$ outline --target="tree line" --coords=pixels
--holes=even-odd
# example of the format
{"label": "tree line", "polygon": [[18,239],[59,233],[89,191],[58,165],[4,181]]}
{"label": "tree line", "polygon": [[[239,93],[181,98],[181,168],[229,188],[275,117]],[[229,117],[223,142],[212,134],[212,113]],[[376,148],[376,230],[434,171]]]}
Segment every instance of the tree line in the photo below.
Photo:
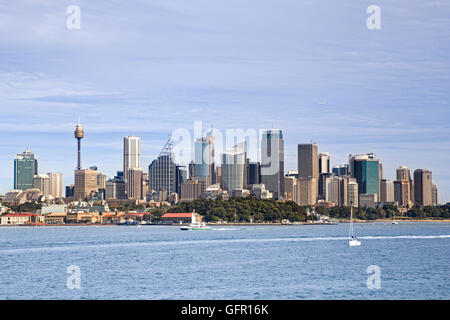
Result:
{"label": "tree line", "polygon": [[[227,222],[266,222],[281,221],[285,219],[292,221],[304,222],[308,219],[314,219],[314,217],[308,217],[306,208],[300,206],[293,201],[279,202],[272,199],[260,200],[250,197],[243,198],[239,197],[233,197],[228,200],[223,200],[219,198],[214,200],[210,199],[199,199],[188,202],[182,202],[175,206],[167,208],[167,212],[191,212],[194,210],[201,215],[208,222],[226,221]],[[158,211],[163,211],[161,207]]]}
{"label": "tree line", "polygon": [[[183,202],[171,207],[163,207],[152,209],[152,219],[158,220],[166,212],[191,212],[194,210],[205,218],[207,222],[227,221],[228,222],[269,222],[280,221],[287,219],[293,222],[302,222],[317,219],[314,215],[307,216],[307,211],[312,211],[312,207],[308,206],[300,206],[293,201],[279,202],[272,199],[268,200],[259,200],[252,197],[242,198],[234,197],[229,200],[215,199],[217,200],[205,199],[199,199],[188,202]],[[419,205],[415,205],[404,214],[401,214],[396,205],[386,205],[376,208],[371,208],[361,207],[353,209],[353,215],[355,219],[365,220],[388,219],[402,216],[413,219],[450,219],[450,204],[445,205],[420,207]],[[314,209],[318,214],[325,215],[335,219],[350,219],[350,207],[343,206],[331,207],[332,208],[318,206]]]}

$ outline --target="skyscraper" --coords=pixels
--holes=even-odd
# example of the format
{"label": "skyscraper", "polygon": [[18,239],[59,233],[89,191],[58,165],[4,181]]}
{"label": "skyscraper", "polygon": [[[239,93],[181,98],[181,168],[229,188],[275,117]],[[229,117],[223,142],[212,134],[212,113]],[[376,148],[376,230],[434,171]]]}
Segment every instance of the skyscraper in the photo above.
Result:
{"label": "skyscraper", "polygon": [[246,182],[246,187],[247,189],[251,189],[253,185],[262,183],[261,182],[261,167],[259,162],[249,162],[247,158],[247,160],[246,164],[247,168],[246,173],[247,177]]}
{"label": "skyscraper", "polygon": [[283,198],[284,192],[284,142],[282,130],[269,129],[271,130],[265,130],[262,135],[261,146],[261,183],[264,184],[266,189],[270,191],[275,199]]}
{"label": "skyscraper", "polygon": [[297,198],[298,194],[297,188],[298,178],[294,176],[290,176],[286,175],[284,178],[285,193],[284,194],[284,200],[298,202]]}
{"label": "skyscraper", "polygon": [[[310,203],[315,196],[316,198],[313,202],[317,202],[318,192],[319,167],[318,162],[318,145],[313,143],[308,144],[298,144],[298,170],[299,178],[304,179],[300,183],[300,189],[301,194],[304,194],[305,191],[301,189],[304,186],[308,186],[308,190],[312,193],[307,196],[308,201],[306,202]],[[304,197],[300,201],[303,205],[305,202]],[[306,185],[306,179],[309,178],[310,180]]]}
{"label": "skyscraper", "polygon": [[401,166],[396,169],[396,176],[397,180],[406,181],[410,181],[411,179],[410,170],[405,166]]}
{"label": "skyscraper", "polygon": [[61,198],[63,195],[62,179],[62,175],[63,174],[59,173],[50,172],[46,174],[49,176],[50,191],[50,195],[51,195],[53,199]]}
{"label": "skyscraper", "polygon": [[349,175],[349,165],[347,164],[342,165],[336,166],[332,168],[332,173],[336,176],[342,176]]}
{"label": "skyscraper", "polygon": [[409,208],[411,205],[410,182],[407,180],[398,180],[394,181],[394,201],[397,202],[398,206],[404,208]]}
{"label": "skyscraper", "polygon": [[381,163],[379,159],[378,160],[373,153],[361,155],[349,155],[349,165],[352,176],[357,179],[360,194],[376,194],[378,199],[380,199],[380,183],[382,175],[381,172]]}
{"label": "skyscraper", "polygon": [[37,158],[34,153],[27,149],[26,151],[21,154],[17,154],[16,158],[14,161],[14,189],[19,190],[25,190],[33,188],[34,183],[33,182],[34,176],[38,174],[38,162]]}
{"label": "skyscraper", "polygon": [[312,177],[317,179],[319,177],[318,154],[318,148],[317,144],[298,144],[298,169],[299,177]]}
{"label": "skyscraper", "polygon": [[98,172],[95,170],[86,169],[84,170],[75,170],[75,182],[74,197],[77,201],[79,199],[83,200],[89,197],[93,193],[98,192],[98,188],[97,179]]}
{"label": "skyscraper", "polygon": [[436,184],[433,183],[432,190],[432,204],[433,206],[437,206],[439,203],[438,193],[438,189],[436,185]]}
{"label": "skyscraper", "polygon": [[168,195],[176,191],[176,165],[174,161],[173,147],[173,143],[170,138],[166,143],[164,147],[157,158],[149,166],[149,189],[158,192],[162,191],[166,191]]}
{"label": "skyscraper", "polygon": [[239,143],[241,144],[236,145],[222,154],[222,189],[227,190],[230,195],[234,190],[244,190],[244,170],[246,159],[246,142]]}
{"label": "skyscraper", "polygon": [[128,169],[133,168],[140,168],[140,138],[133,136],[124,137],[123,156],[123,170],[125,182],[127,179]]}
{"label": "skyscraper", "polygon": [[97,176],[97,184],[99,189],[105,189],[106,187],[106,183],[108,180],[108,176],[106,174],[99,172]]}
{"label": "skyscraper", "polygon": [[181,197],[181,187],[182,183],[186,181],[188,177],[188,174],[185,166],[177,165],[176,168],[176,191]]}
{"label": "skyscraper", "polygon": [[121,179],[117,179],[116,177],[112,179],[109,179],[106,183],[106,198],[107,200],[112,199],[122,199],[126,198],[125,182]]}
{"label": "skyscraper", "polygon": [[394,201],[395,198],[394,193],[394,183],[390,181],[387,179],[382,179],[380,185],[380,202],[387,203],[395,202]]}
{"label": "skyscraper", "polygon": [[141,168],[128,168],[127,171],[127,181],[126,185],[127,191],[127,197],[131,199],[142,200],[143,198],[143,172]]}
{"label": "skyscraper", "polygon": [[326,173],[331,173],[330,154],[325,152],[321,152],[320,154],[319,152],[318,158],[319,174]]}
{"label": "skyscraper", "polygon": [[329,153],[321,152],[318,156],[319,177],[318,182],[318,198],[320,199],[324,199],[324,183],[326,178],[332,176],[330,160],[330,155]]}
{"label": "skyscraper", "polygon": [[214,136],[211,135],[211,132],[208,132],[207,136],[199,138],[195,143],[194,166],[194,177],[207,178],[207,184],[209,185],[215,183],[215,171],[214,156],[215,158],[214,149]]}
{"label": "skyscraper", "polygon": [[359,203],[358,186],[358,184],[355,179],[348,181],[348,204],[349,206],[358,207]]}
{"label": "skyscraper", "polygon": [[317,178],[313,177],[306,177],[302,178],[298,178],[297,183],[297,191],[298,193],[297,198],[299,202],[297,203],[302,206],[311,205],[312,205],[316,204],[317,200]]}
{"label": "skyscraper", "polygon": [[331,176],[327,176],[324,181],[325,199],[326,201],[334,203],[337,206],[348,206],[352,203],[357,206],[358,202],[357,199],[359,194],[354,195],[354,191],[353,188],[357,187],[356,179],[348,176],[335,177]]}
{"label": "skyscraper", "polygon": [[[402,183],[397,183],[398,185],[395,189],[398,193],[395,201],[399,201],[401,199],[402,206],[405,207],[410,207],[413,202],[413,183],[411,177],[410,171],[407,166],[402,166],[396,169],[396,181],[402,181]],[[405,185],[405,181],[408,189],[407,193],[403,188],[407,187]],[[408,198],[403,198],[406,197]]]}
{"label": "skyscraper", "polygon": [[415,192],[414,198],[415,202],[422,206],[432,206],[432,188],[433,184],[432,179],[432,172],[426,169],[418,169],[414,171],[414,194]]}
{"label": "skyscraper", "polygon": [[39,189],[42,193],[46,200],[47,198],[48,200],[50,193],[50,179],[48,175],[35,175],[33,181],[33,188]]}

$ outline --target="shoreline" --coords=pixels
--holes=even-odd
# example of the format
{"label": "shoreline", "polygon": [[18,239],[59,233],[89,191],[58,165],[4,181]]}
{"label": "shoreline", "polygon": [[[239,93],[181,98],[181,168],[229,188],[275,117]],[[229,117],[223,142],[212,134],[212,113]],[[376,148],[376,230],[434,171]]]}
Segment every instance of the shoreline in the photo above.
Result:
{"label": "shoreline", "polygon": [[[235,226],[306,226],[312,226],[335,225],[339,223],[349,223],[349,220],[337,220],[337,223],[313,223],[303,222],[287,224],[278,223],[251,223],[247,222],[243,223],[207,223],[207,225],[212,226],[218,227]],[[34,225],[21,224],[13,225],[0,225],[0,229],[2,227],[108,227],[123,226],[116,223],[71,223],[69,224],[56,224]],[[406,220],[400,219],[395,221],[399,223],[406,222],[418,223],[423,222],[430,223],[428,222],[450,223],[450,219],[443,219],[439,220],[427,219],[417,220],[419,219],[410,220]],[[388,223],[392,222],[392,219],[378,219],[374,220],[354,220],[353,223],[373,223],[380,222]],[[178,227],[187,224],[143,224],[142,227],[149,226],[161,226]],[[128,225],[132,227],[137,225]]]}

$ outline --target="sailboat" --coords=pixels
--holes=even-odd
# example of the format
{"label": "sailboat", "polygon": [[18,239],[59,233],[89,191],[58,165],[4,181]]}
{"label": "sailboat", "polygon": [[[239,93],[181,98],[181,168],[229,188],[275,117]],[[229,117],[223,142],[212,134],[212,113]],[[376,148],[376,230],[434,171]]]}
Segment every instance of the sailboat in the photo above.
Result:
{"label": "sailboat", "polygon": [[354,236],[353,223],[353,206],[351,206],[350,220],[349,237],[349,246],[360,246],[361,244],[361,240],[360,240]]}
{"label": "sailboat", "polygon": [[184,231],[193,230],[210,230],[211,228],[207,226],[206,225],[204,222],[200,223],[197,221],[195,215],[193,211],[192,213],[191,220],[191,224],[188,226],[183,226],[179,228]]}

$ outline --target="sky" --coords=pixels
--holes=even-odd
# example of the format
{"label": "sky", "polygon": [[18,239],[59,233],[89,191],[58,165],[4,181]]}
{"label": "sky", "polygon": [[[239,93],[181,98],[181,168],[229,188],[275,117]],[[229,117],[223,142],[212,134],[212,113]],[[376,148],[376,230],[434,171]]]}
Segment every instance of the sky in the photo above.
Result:
{"label": "sky", "polygon": [[[82,167],[96,166],[110,177],[122,167],[122,138],[130,134],[141,137],[141,165],[145,169],[158,154],[173,131],[179,129],[193,130],[194,121],[202,121],[204,128],[213,125],[217,130],[280,128],[285,136],[285,170],[295,170],[297,166],[297,144],[315,141],[321,152],[330,152],[332,166],[347,163],[349,154],[374,152],[383,163],[384,178],[395,180],[395,169],[404,164],[412,170],[425,167],[433,172],[433,181],[439,187],[439,202],[450,202],[450,124],[450,1],[396,1],[374,0],[369,1],[227,0],[142,0],[126,1],[0,0],[0,194],[13,188],[13,162],[16,155],[28,148],[39,156],[39,173],[62,172],[64,185],[73,184],[73,171],[76,166],[76,142],[72,133],[80,117],[86,136],[82,143]],[[370,15],[366,11],[369,5],[380,6],[381,30],[368,30],[366,21]],[[81,13],[80,29],[67,29],[67,7],[78,5]]]}

